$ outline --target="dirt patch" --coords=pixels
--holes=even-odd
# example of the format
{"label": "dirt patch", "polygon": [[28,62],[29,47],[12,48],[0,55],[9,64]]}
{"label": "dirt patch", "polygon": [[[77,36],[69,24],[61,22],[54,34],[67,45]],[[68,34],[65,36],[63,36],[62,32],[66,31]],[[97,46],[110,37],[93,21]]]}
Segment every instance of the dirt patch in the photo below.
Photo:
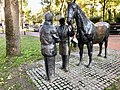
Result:
{"label": "dirt patch", "polygon": [[114,83],[109,87],[104,90],[120,90],[120,79],[117,79],[119,80],[115,83]]}
{"label": "dirt patch", "polygon": [[9,71],[9,74],[5,85],[2,86],[4,87],[0,87],[0,90],[37,90],[35,86],[32,82],[31,80],[26,73],[25,69],[25,65],[23,65],[17,68],[15,68]]}

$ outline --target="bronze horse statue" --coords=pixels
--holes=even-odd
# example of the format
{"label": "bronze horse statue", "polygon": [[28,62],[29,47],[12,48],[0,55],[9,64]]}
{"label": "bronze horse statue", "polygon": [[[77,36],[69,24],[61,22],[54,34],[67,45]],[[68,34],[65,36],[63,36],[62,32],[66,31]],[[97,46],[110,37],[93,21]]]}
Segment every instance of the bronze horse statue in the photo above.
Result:
{"label": "bronze horse statue", "polygon": [[99,22],[95,24],[94,24],[87,18],[85,14],[81,9],[75,2],[77,0],[72,1],[74,2],[68,3],[67,14],[67,21],[68,25],[71,25],[72,27],[72,21],[75,19],[77,27],[77,32],[76,37],[78,41],[78,46],[80,50],[79,55],[80,53],[80,60],[78,64],[80,66],[81,64],[83,52],[83,47],[85,43],[87,46],[88,51],[89,61],[88,65],[85,66],[89,67],[91,64],[92,60],[93,44],[94,44],[98,43],[100,47],[98,56],[101,56],[102,50],[102,46],[104,42],[105,44],[105,54],[104,58],[108,57],[107,56],[107,51],[108,39],[109,35],[110,27],[109,23],[105,22]]}

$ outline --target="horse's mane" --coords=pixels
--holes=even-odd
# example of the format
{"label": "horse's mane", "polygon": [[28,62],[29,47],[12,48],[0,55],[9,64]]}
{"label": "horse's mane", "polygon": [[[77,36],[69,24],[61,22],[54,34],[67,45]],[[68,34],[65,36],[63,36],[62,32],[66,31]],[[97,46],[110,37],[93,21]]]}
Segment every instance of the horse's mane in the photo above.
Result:
{"label": "horse's mane", "polygon": [[[79,19],[81,19],[81,20],[83,24],[83,28],[86,34],[90,34],[94,31],[92,30],[95,30],[95,27],[93,23],[93,22],[90,21],[85,14],[83,10],[82,12],[82,8],[81,10],[80,5],[79,7],[76,3],[73,2],[69,4],[72,5],[76,5],[77,9],[78,9],[78,13],[77,14]],[[80,17],[81,18],[79,18],[79,17]]]}
{"label": "horse's mane", "polygon": [[81,10],[83,9],[79,8],[81,7],[76,4],[78,9],[80,12],[77,13],[81,16],[79,17],[83,17],[84,19],[83,20],[87,22],[88,21],[90,21],[85,14],[85,12]]}

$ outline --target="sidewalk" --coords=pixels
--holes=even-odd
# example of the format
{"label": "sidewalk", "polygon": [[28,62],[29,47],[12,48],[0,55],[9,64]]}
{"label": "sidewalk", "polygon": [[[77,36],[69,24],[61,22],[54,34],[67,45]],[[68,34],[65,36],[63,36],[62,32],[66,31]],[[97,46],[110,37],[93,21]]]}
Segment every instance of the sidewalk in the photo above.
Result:
{"label": "sidewalk", "polygon": [[108,39],[108,48],[116,50],[120,50],[120,35],[110,35]]}
{"label": "sidewalk", "polygon": [[0,37],[5,37],[5,34],[1,33],[0,32]]}
{"label": "sidewalk", "polygon": [[[39,32],[26,32],[26,35],[39,37]],[[22,36],[23,34],[24,36],[24,32],[20,32]]]}
{"label": "sidewalk", "polygon": [[[39,37],[39,32],[26,32],[25,31],[26,35]],[[5,37],[5,33],[0,33],[0,37]],[[24,32],[22,31],[21,30],[20,35],[24,35]]]}
{"label": "sidewalk", "polygon": [[[108,47],[109,49],[120,50],[120,35],[110,35],[108,41]],[[26,32],[26,35],[34,36],[39,37],[39,32]],[[0,32],[0,37],[2,37],[6,35],[2,33],[1,34]],[[21,35],[24,35],[24,32],[21,32]],[[97,43],[97,45],[98,45],[98,44]]]}
{"label": "sidewalk", "polygon": [[[87,68],[84,66],[88,64],[88,61],[87,48],[84,53],[84,55],[81,67],[76,65],[79,61],[79,53],[77,52],[72,52],[70,56],[69,71],[70,72],[64,72],[64,71],[60,69],[61,65],[62,65],[60,56],[58,54],[56,57],[56,64],[55,74],[56,76],[54,80],[50,83],[45,80],[45,72],[44,61],[42,60],[38,62],[29,64],[27,64],[26,68],[26,72],[31,79],[35,84],[38,89],[39,90],[103,90],[111,85],[112,83],[117,82],[117,79],[119,79],[120,73],[120,51],[114,50],[109,49],[108,52],[108,58],[106,59],[102,57],[97,57],[98,51],[94,49],[93,54],[93,60],[91,68]],[[104,55],[103,53],[102,56]]]}

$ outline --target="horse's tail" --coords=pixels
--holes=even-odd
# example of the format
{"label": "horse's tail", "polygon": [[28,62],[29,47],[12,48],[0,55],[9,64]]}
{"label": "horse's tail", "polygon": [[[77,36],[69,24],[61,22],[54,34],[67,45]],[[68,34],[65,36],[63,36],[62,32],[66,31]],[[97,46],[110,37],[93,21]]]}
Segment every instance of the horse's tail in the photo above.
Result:
{"label": "horse's tail", "polygon": [[106,29],[106,38],[108,38],[110,33],[111,27],[110,29],[110,24],[106,22],[105,21],[106,25],[105,23]]}

